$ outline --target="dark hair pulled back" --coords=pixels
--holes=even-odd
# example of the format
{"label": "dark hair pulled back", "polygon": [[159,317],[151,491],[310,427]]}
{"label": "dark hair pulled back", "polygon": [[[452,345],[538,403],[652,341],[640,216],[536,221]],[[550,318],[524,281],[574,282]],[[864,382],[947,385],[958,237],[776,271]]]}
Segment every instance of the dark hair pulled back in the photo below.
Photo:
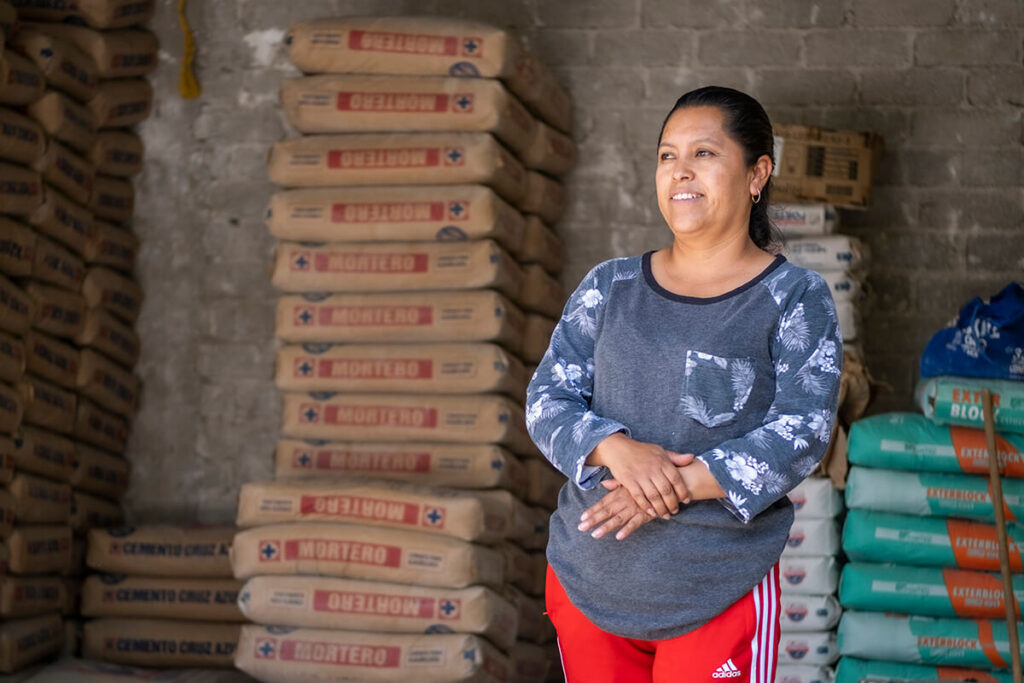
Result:
{"label": "dark hair pulled back", "polygon": [[[726,132],[743,150],[745,163],[752,167],[761,156],[768,156],[774,164],[774,139],[772,125],[762,105],[753,97],[734,89],[718,86],[706,86],[686,93],[678,99],[666,117],[659,133],[659,145],[667,123],[673,114],[681,109],[700,106],[715,107],[724,114]],[[784,238],[768,217],[768,207],[770,203],[771,176],[761,190],[761,198],[756,204],[752,204],[748,230],[751,239],[760,248],[771,253],[778,253],[784,245]]]}

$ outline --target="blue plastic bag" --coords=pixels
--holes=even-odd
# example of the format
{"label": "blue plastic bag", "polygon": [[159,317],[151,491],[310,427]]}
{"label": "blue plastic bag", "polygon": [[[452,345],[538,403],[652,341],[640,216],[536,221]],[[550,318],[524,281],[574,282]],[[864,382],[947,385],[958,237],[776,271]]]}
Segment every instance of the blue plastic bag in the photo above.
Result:
{"label": "blue plastic bag", "polygon": [[921,360],[921,377],[926,378],[945,375],[993,379],[1024,380],[1024,287],[1013,281],[988,301],[976,297],[964,307],[953,325],[936,333],[928,343]]}

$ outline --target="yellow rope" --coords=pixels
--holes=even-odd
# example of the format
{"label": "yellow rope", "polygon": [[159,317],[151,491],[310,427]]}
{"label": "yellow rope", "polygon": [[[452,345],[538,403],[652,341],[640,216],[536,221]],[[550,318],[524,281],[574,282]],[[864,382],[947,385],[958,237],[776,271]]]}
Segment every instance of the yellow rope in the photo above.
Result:
{"label": "yellow rope", "polygon": [[186,0],[178,0],[178,18],[184,37],[184,52],[182,60],[178,85],[179,92],[184,99],[193,99],[200,95],[201,89],[194,71],[194,65],[196,49],[195,41],[187,19],[185,10]]}

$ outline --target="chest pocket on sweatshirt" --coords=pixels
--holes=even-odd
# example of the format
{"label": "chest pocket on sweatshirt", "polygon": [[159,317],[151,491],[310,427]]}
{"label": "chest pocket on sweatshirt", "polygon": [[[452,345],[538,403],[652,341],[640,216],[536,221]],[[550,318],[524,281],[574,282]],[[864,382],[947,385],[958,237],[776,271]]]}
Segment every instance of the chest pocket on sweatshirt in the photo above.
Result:
{"label": "chest pocket on sweatshirt", "polygon": [[694,350],[687,350],[686,354],[684,383],[680,406],[683,414],[709,428],[730,424],[736,419],[746,404],[754,384],[755,376],[753,359],[722,357]]}

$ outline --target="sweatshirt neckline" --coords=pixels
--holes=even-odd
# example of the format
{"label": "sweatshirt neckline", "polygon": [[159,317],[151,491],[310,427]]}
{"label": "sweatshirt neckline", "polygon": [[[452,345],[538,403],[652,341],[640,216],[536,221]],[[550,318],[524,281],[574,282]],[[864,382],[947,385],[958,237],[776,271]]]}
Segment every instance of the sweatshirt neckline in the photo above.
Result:
{"label": "sweatshirt neckline", "polygon": [[642,272],[647,285],[657,294],[666,299],[677,302],[699,305],[705,305],[720,302],[741,294],[759,283],[779,267],[786,262],[786,258],[781,254],[776,255],[774,259],[767,267],[751,280],[728,292],[712,297],[695,297],[676,294],[662,287],[654,278],[651,263],[651,259],[654,249],[643,254],[642,259]]}

